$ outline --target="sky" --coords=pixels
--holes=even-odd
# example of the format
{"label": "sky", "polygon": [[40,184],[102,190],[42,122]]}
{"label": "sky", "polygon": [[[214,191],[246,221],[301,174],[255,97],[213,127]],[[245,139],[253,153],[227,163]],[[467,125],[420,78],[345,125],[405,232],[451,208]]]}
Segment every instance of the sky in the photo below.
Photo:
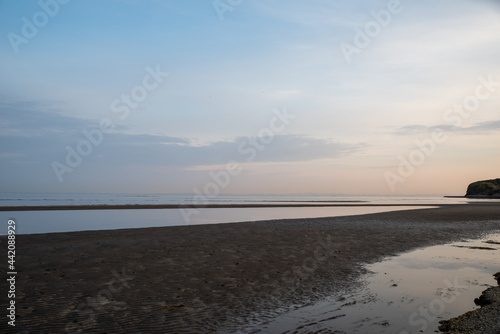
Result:
{"label": "sky", "polygon": [[469,182],[500,177],[500,0],[392,0],[388,1],[266,0],[148,0],[44,0],[36,1],[0,0],[0,187],[2,192],[190,193],[207,195],[234,194],[463,195]]}

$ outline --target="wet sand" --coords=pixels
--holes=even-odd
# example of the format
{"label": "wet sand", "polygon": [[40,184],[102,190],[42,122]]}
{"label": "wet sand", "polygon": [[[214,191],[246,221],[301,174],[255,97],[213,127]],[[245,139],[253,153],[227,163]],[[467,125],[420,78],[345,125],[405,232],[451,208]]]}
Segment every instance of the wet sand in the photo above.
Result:
{"label": "wet sand", "polygon": [[[500,334],[500,286],[495,287],[491,287],[482,292],[480,297],[475,299],[476,305],[481,306],[481,308],[471,311],[457,317],[441,322],[439,329],[443,332],[451,334],[469,333],[492,334]],[[500,272],[495,275],[495,276],[500,284]]]}
{"label": "wet sand", "polygon": [[[414,210],[345,217],[265,221],[243,223],[61,233],[16,236],[16,264],[18,272],[16,283],[16,333],[50,332],[121,333],[216,333],[237,332],[242,326],[275,315],[278,307],[310,302],[331,294],[352,289],[363,272],[363,264],[376,262],[384,257],[419,247],[476,237],[487,232],[500,230],[500,205],[493,203],[475,203],[464,205],[449,205],[435,209]],[[0,237],[2,254],[6,254],[6,237]],[[4,291],[8,290],[4,279],[0,287]],[[0,329],[8,327],[5,317]]]}
{"label": "wet sand", "polygon": [[[363,201],[313,201],[298,203],[293,203],[290,200],[289,203],[273,204],[262,203],[242,204],[217,204],[195,205],[171,204],[126,204],[112,205],[108,204],[100,205],[61,205],[39,206],[6,206],[0,207],[0,211],[50,211],[73,210],[127,210],[150,209],[185,209],[208,208],[282,208],[305,207],[357,207],[361,206],[370,207],[384,207],[391,206],[398,207],[409,206],[420,207],[437,206],[434,204],[390,204],[392,205],[374,203],[358,204]],[[454,204],[444,204],[445,206]]]}

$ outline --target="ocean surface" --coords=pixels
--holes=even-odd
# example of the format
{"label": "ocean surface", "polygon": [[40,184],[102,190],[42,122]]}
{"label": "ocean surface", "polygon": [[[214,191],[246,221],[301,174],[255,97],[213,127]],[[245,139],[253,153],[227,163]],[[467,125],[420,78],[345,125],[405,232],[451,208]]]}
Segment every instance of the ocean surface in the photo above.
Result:
{"label": "ocean surface", "polygon": [[[7,234],[7,222],[10,218],[16,221],[17,233],[24,234],[113,229],[224,223],[275,219],[329,217],[364,214],[409,209],[416,204],[433,206],[441,204],[450,204],[475,202],[480,200],[460,198],[447,198],[440,196],[384,196],[294,195],[221,195],[210,198],[188,194],[126,194],[36,193],[0,193],[0,206],[102,205],[149,204],[185,204],[189,205],[224,204],[268,204],[299,203],[312,204],[319,202],[347,202],[363,204],[375,203],[389,205],[385,207],[309,207],[287,208],[214,208],[192,209],[140,209],[118,210],[20,211],[0,211],[0,220],[5,228],[0,228],[0,235]],[[395,207],[390,204],[405,205]]]}

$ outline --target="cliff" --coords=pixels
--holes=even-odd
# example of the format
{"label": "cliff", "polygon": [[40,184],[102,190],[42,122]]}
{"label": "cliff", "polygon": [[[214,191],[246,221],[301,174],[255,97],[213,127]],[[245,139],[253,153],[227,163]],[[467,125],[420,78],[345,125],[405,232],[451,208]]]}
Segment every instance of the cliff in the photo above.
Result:
{"label": "cliff", "polygon": [[478,181],[470,184],[467,189],[466,197],[487,197],[500,198],[500,178],[497,179]]}

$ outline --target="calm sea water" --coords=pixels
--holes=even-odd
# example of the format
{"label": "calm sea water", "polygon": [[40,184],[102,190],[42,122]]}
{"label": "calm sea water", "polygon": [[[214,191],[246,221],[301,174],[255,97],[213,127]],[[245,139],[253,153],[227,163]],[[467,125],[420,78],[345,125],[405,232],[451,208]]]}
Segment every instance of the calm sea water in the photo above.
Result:
{"label": "calm sea water", "polygon": [[237,222],[291,218],[308,218],[353,215],[408,209],[414,204],[424,204],[435,205],[447,203],[464,203],[476,201],[462,198],[446,198],[437,196],[399,197],[353,196],[295,195],[221,195],[206,201],[188,194],[77,194],[67,193],[63,194],[43,193],[2,193],[0,197],[0,206],[32,206],[111,204],[232,204],[309,202],[328,201],[347,201],[367,203],[409,205],[405,207],[324,207],[310,208],[306,207],[296,208],[213,208],[184,210],[180,209],[126,210],[44,211],[18,211],[0,212],[0,222],[5,222],[5,228],[0,228],[0,235],[6,235],[7,220],[15,219],[18,233],[23,234],[113,229],[187,225]]}
{"label": "calm sea water", "polygon": [[39,205],[43,206],[54,205],[81,205],[104,204],[217,204],[233,204],[266,203],[298,202],[319,201],[360,201],[385,204],[417,204],[421,203],[430,204],[455,203],[464,203],[478,201],[473,199],[457,198],[446,198],[442,196],[367,196],[319,195],[219,195],[212,198],[201,198],[191,194],[110,194],[72,193],[0,193],[0,206],[18,206]]}

